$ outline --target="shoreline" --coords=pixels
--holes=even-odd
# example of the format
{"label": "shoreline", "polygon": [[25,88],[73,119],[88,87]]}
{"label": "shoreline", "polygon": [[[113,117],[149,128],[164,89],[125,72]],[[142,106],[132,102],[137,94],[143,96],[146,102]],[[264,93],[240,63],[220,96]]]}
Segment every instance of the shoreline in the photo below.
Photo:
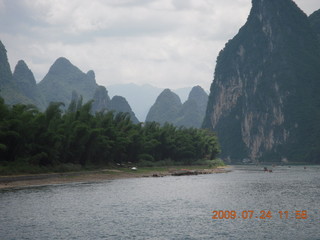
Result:
{"label": "shoreline", "polygon": [[6,189],[26,187],[52,185],[57,184],[80,183],[101,182],[109,180],[124,179],[131,178],[154,177],[159,177],[172,176],[181,172],[185,172],[187,174],[176,175],[174,176],[190,175],[207,174],[222,173],[226,173],[231,171],[230,166],[225,166],[209,169],[195,169],[191,167],[186,167],[187,169],[168,168],[168,170],[162,171],[156,171],[151,168],[146,172],[124,171],[120,169],[105,169],[97,171],[79,172],[60,173],[42,174],[19,175],[11,176],[0,176],[0,189]]}

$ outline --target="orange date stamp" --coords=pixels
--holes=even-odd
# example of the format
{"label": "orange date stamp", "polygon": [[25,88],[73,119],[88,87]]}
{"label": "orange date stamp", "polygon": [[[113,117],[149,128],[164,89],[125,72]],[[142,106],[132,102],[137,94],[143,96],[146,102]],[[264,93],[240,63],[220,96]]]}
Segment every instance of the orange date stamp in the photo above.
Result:
{"label": "orange date stamp", "polygon": [[215,210],[211,212],[213,213],[212,218],[213,219],[217,220],[222,219],[271,219],[275,218],[282,219],[308,219],[308,214],[307,210],[284,211],[277,211],[263,210],[259,211],[249,210],[238,211],[232,210]]}

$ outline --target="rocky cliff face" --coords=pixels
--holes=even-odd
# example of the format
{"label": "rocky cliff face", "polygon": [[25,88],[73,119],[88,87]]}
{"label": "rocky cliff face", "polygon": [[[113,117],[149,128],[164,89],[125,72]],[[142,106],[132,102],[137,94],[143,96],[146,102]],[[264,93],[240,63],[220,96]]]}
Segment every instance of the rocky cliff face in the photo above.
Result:
{"label": "rocky cliff face", "polygon": [[33,74],[26,64],[23,60],[20,60],[17,64],[14,71],[13,76],[13,80],[15,83],[17,87],[23,95],[30,99],[30,103],[36,106],[40,109],[44,110],[46,106],[46,104],[42,95],[39,90],[35,79]]}
{"label": "rocky cliff face", "polygon": [[105,87],[101,86],[99,86],[96,90],[94,95],[93,97],[92,112],[94,113],[96,112],[107,111],[111,101],[107,91]]}
{"label": "rocky cliff face", "polygon": [[0,87],[2,88],[12,83],[12,75],[10,67],[7,56],[7,52],[4,45],[3,45],[1,41],[0,42]]}
{"label": "rocky cliff face", "polygon": [[254,160],[277,161],[287,159],[291,161],[318,161],[316,157],[320,152],[309,144],[318,145],[319,132],[314,132],[320,129],[319,125],[320,81],[320,50],[318,42],[307,17],[292,0],[252,0],[252,8],[246,24],[242,27],[237,35],[227,43],[225,47],[219,54],[215,71],[214,80],[211,87],[207,110],[203,126],[212,129],[217,132],[222,149],[222,157],[232,160],[241,160],[246,157]]}
{"label": "rocky cliff face", "polygon": [[54,62],[49,71],[42,81],[38,84],[40,90],[46,99],[47,103],[54,102],[64,102],[67,106],[70,102],[72,92],[75,91],[83,97],[84,103],[92,99],[98,85],[96,84],[94,72],[90,71],[86,74],[84,73],[65,58],[61,57]]}

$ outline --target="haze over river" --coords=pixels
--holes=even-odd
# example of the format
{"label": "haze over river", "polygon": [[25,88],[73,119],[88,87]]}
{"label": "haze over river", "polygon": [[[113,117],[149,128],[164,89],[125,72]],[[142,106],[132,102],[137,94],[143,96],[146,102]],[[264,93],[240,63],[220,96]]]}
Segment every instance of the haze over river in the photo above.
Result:
{"label": "haze over river", "polygon": [[[217,174],[189,176],[154,178],[136,178],[115,180],[93,183],[80,183],[0,190],[0,240],[17,239],[139,239],[316,239],[320,239],[320,166],[292,166],[274,167],[272,173],[262,171],[263,166],[235,166],[233,172]],[[228,219],[220,214],[221,219],[212,219],[215,210],[232,211],[237,214],[235,219]],[[250,211],[254,211],[250,219]]]}

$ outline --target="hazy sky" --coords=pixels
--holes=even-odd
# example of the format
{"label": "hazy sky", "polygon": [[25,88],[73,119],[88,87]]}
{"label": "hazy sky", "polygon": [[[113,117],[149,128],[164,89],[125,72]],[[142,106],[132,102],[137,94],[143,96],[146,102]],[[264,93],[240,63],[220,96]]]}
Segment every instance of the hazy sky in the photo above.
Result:
{"label": "hazy sky", "polygon": [[[150,84],[165,88],[174,88],[198,85],[208,89],[212,81],[216,58],[219,52],[224,46],[226,42],[234,36],[245,22],[251,7],[251,0],[0,0],[0,39],[6,47],[10,64],[13,71],[18,60],[24,59],[33,72],[37,81],[42,80],[49,68],[58,57],[63,56],[67,58],[75,65],[85,72],[91,69],[95,71],[97,83],[106,86],[118,83],[125,83]],[[295,0],[299,7],[308,15],[320,8],[320,0]]]}

